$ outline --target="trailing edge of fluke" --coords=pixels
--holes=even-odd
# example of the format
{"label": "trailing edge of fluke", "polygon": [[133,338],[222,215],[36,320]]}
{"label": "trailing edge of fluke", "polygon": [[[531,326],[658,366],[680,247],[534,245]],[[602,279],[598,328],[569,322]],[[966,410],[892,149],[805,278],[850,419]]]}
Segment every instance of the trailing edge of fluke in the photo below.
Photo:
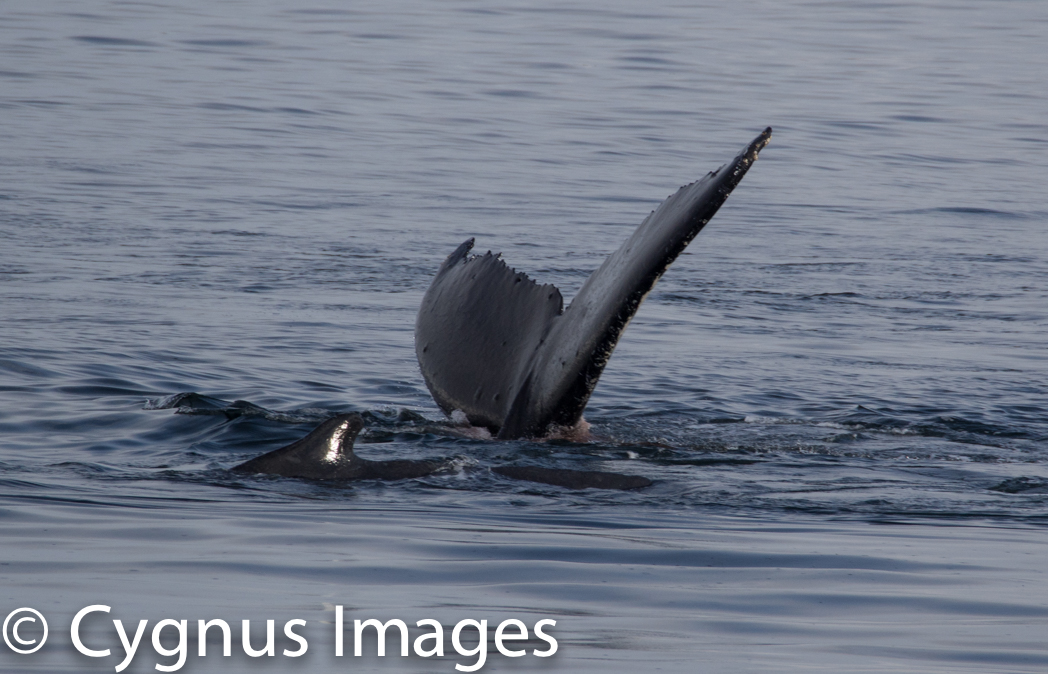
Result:
{"label": "trailing edge of fluke", "polygon": [[466,240],[444,261],[424,297],[416,321],[415,342],[421,372],[436,402],[448,414],[460,409],[473,425],[486,427],[502,439],[544,436],[552,426],[570,427],[576,424],[624,328],[661,275],[714,215],[772,137],[769,126],[730,162],[667,198],[589,278],[566,310],[560,291],[551,284],[539,285],[492,254],[468,256],[475,240]]}

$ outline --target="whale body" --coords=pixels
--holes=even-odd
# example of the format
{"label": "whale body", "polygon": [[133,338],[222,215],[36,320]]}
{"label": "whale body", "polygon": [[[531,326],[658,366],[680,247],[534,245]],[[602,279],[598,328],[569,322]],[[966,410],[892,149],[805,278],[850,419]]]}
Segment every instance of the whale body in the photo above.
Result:
{"label": "whale body", "polygon": [[660,276],[715,214],[770,139],[771,129],[767,128],[730,162],[667,198],[590,277],[566,310],[560,291],[551,284],[541,285],[509,267],[497,254],[469,255],[475,239],[466,240],[443,262],[423,299],[415,326],[416,352],[423,377],[436,402],[449,415],[460,409],[472,425],[485,427],[502,439],[544,436],[552,427],[572,427],[577,423],[622,332]]}
{"label": "whale body", "polygon": [[[364,426],[362,415],[356,413],[337,415],[324,421],[302,439],[235,466],[232,471],[243,474],[265,474],[325,481],[394,480],[423,477],[449,467],[447,461],[417,460],[396,460],[378,461],[363,459],[353,452],[354,441]],[[573,489],[591,488],[625,490],[650,486],[653,482],[645,477],[598,471],[581,471],[530,466],[506,465],[492,468],[494,473],[515,479],[543,483]]]}
{"label": "whale body", "polygon": [[242,473],[263,473],[283,476],[321,480],[400,479],[420,477],[431,474],[442,466],[439,462],[419,460],[400,460],[378,461],[366,460],[356,455],[353,450],[354,440],[364,426],[361,414],[350,413],[335,416],[323,422],[301,440],[238,465],[231,470]]}
{"label": "whale body", "polygon": [[[770,139],[769,127],[728,163],[669,197],[641,223],[629,239],[588,278],[567,310],[557,287],[539,284],[507,266],[497,255],[468,256],[475,239],[465,241],[443,262],[423,299],[415,326],[416,353],[424,379],[436,402],[448,415],[460,410],[473,426],[485,427],[502,439],[543,436],[554,426],[573,427],[581,418],[583,410],[623,330],[662,274],[719,209]],[[362,416],[352,412],[327,419],[301,440],[238,465],[233,471],[322,480],[403,479],[429,475],[446,466],[444,462],[419,460],[369,461],[353,453],[353,442],[364,426]],[[576,489],[637,489],[653,484],[642,476],[510,464],[491,468],[501,476]]]}

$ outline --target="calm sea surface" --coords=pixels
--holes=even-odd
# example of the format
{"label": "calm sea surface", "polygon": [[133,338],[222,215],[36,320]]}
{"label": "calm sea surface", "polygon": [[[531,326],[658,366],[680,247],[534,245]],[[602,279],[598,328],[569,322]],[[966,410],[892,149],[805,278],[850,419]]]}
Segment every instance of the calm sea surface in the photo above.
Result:
{"label": "calm sea surface", "polygon": [[[110,622],[196,619],[252,620],[258,646],[266,618],[278,621],[276,657],[198,657],[193,643],[184,671],[457,671],[450,637],[444,659],[333,656],[334,606],[345,605],[346,619],[459,620],[556,619],[554,657],[507,659],[490,646],[485,672],[1044,672],[1048,663],[1048,4],[1037,0],[885,2],[276,2],[76,2],[4,0],[0,4],[0,618],[25,605],[46,615],[51,635],[41,652],[21,657],[0,644],[0,671],[113,671],[123,651]],[[768,124],[773,141],[719,214],[664,276],[625,333],[587,408],[592,443],[472,440],[442,416],[423,383],[412,346],[415,311],[439,264],[466,237],[569,298],[665,196],[725,162]],[[230,466],[298,439],[328,415],[361,411],[369,423],[356,448],[365,458],[452,458],[454,469],[419,480],[341,484],[231,474]],[[489,468],[508,462],[647,475],[656,485],[636,492],[574,491],[499,477]],[[73,614],[92,603],[113,607],[89,619],[91,648],[112,647],[112,657],[80,656],[69,637]],[[307,656],[287,659],[281,624],[306,619]],[[147,631],[129,672],[149,672],[176,659],[157,655]]]}

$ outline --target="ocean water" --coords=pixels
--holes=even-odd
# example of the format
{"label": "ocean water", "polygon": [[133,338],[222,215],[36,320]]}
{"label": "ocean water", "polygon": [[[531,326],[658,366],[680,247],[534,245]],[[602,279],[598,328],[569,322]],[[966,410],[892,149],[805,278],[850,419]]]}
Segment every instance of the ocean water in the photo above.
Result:
{"label": "ocean water", "polygon": [[[451,626],[464,618],[489,621],[487,672],[1042,672],[1048,665],[1048,185],[1048,4],[1032,1],[636,3],[620,2],[77,2],[5,0],[0,7],[0,616],[31,606],[48,619],[48,642],[31,656],[0,646],[2,671],[112,671],[124,653],[110,619],[150,621],[129,673],[175,663],[150,641],[157,620],[189,620],[190,647],[183,671],[454,671],[477,660],[452,649]],[[413,346],[414,313],[440,262],[467,237],[538,281],[556,283],[567,299],[665,196],[725,162],[768,124],[774,138],[721,211],[663,277],[624,334],[587,408],[592,442],[478,440],[452,424],[434,404],[419,373]],[[451,458],[452,469],[418,480],[340,484],[232,474],[229,467],[300,438],[325,417],[350,410],[366,415],[357,450],[365,458]],[[349,645],[353,619],[439,620],[448,629],[445,657],[352,655],[334,656],[335,607],[343,605]],[[489,468],[509,462],[646,475],[656,484],[639,491],[570,490],[500,477]],[[555,620],[556,654],[503,657],[491,633],[506,619]],[[234,627],[233,656],[196,655],[196,620],[220,618]],[[248,658],[239,645],[241,620],[251,620],[257,649],[268,618],[277,621],[276,655]],[[113,653],[94,659],[75,650],[69,627],[81,607],[111,606],[84,619],[84,643]],[[309,652],[291,659],[284,622],[304,619]]]}

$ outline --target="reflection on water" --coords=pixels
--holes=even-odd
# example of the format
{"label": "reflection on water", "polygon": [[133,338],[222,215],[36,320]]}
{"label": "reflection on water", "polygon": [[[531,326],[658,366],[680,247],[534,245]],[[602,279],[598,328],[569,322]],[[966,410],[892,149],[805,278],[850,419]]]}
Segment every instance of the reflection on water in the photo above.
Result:
{"label": "reflection on water", "polygon": [[[332,605],[408,620],[553,616],[562,650],[543,667],[566,670],[769,671],[1042,671],[1047,599],[1039,568],[1048,506],[1045,191],[1044,9],[1037,3],[916,2],[885,6],[755,2],[742,7],[420,4],[347,8],[266,3],[94,4],[88,9],[15,1],[0,24],[0,502],[4,606],[35,606],[51,619],[55,649],[0,662],[26,671],[107,670],[117,663],[76,656],[67,638],[73,612],[95,601],[111,604],[116,618],[305,619],[320,632],[301,666],[325,672],[354,665],[324,658]],[[593,441],[495,442],[471,436],[442,416],[420,380],[412,343],[416,307],[441,260],[470,235],[540,282],[556,283],[567,299],[664,196],[716,167],[769,123],[777,134],[743,184],[649,296],[617,348],[587,410]],[[368,422],[356,448],[366,459],[450,459],[449,469],[418,480],[340,484],[231,474],[229,467],[300,438],[324,419],[353,410]],[[633,491],[574,490],[501,476],[490,468],[508,464],[641,475],[655,484]],[[453,661],[361,666],[455,671]],[[259,661],[235,658],[215,670],[258,669]]]}

